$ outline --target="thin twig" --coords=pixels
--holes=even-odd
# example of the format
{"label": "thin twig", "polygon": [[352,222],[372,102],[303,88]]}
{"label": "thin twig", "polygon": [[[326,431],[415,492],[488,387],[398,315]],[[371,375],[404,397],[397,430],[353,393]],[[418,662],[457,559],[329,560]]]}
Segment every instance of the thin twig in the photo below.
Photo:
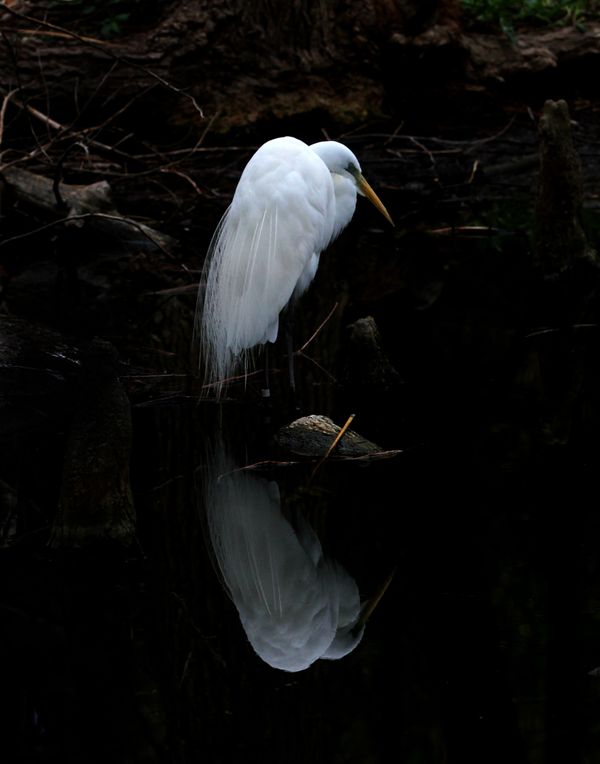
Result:
{"label": "thin twig", "polygon": [[238,375],[231,376],[226,378],[222,380],[218,380],[214,382],[203,384],[201,389],[204,390],[212,388],[218,388],[223,385],[229,385],[230,383],[245,380],[249,378],[258,376],[258,375],[264,373],[260,370],[256,371],[248,372]]}
{"label": "thin twig", "polygon": [[336,447],[348,429],[355,417],[355,414],[351,414],[348,418],[330,446],[328,450],[322,460],[325,461]]}
{"label": "thin twig", "polygon": [[382,139],[386,142],[393,140],[407,140],[411,142],[415,140],[420,142],[427,141],[439,144],[464,147],[468,149],[483,144],[495,141],[506,133],[512,126],[516,117],[513,116],[509,119],[508,123],[495,133],[486,137],[473,140],[458,140],[448,139],[431,136],[417,136],[395,133],[375,133],[365,134],[358,136],[362,139],[371,139],[375,138]]}
{"label": "thin twig", "polygon": [[[32,116],[58,132],[60,138],[69,134],[69,128],[68,128],[32,106],[28,104],[24,104],[19,101],[15,100],[15,105],[25,110]],[[121,150],[93,139],[87,139],[88,145],[102,152],[113,154],[129,161],[134,161],[134,157],[127,153]],[[93,127],[84,129],[74,134],[74,138],[78,136],[84,136],[91,132],[97,132],[99,128],[95,126]]]}
{"label": "thin twig", "polygon": [[[18,92],[24,92],[21,80],[20,67],[13,46],[6,33],[2,30],[0,33],[6,45],[7,50],[13,66]],[[48,158],[43,147],[40,143],[35,131],[31,116],[27,112],[27,117],[31,133],[37,145],[37,149],[32,149],[31,154],[41,153]]]}
{"label": "thin twig", "polygon": [[423,144],[419,141],[413,137],[410,137],[411,142],[423,151],[427,155],[429,159],[431,164],[431,168],[433,172],[435,182],[439,182],[439,177],[437,171],[437,166],[435,158],[432,152]]}
{"label": "thin twig", "polygon": [[[139,94],[126,103],[118,112],[109,117],[103,124],[83,129],[73,134],[73,138],[85,138],[87,144],[101,153],[112,155],[130,162],[139,163],[142,159],[154,157],[165,161],[167,154],[162,153],[133,155],[119,149],[114,145],[108,145],[92,138],[84,137],[91,133],[98,132],[133,103]],[[191,148],[170,152],[171,156],[180,153],[184,156],[167,162],[161,168],[153,168],[135,173],[111,173],[117,177],[125,177],[132,179],[154,174],[158,172],[173,172],[185,178],[200,195],[205,195],[188,175],[171,170],[176,166],[183,163],[195,153],[202,151],[214,151],[247,150],[246,147],[231,147],[224,149],[203,149],[199,147],[206,134],[206,129],[201,135],[195,145]],[[14,104],[45,124],[58,132],[61,138],[68,136],[71,128],[58,122],[29,104],[25,104],[15,99]],[[147,93],[154,85],[142,92]],[[10,164],[16,163],[20,160],[16,160]],[[25,158],[31,158],[31,154]],[[3,167],[12,166],[8,164]]]}
{"label": "thin twig", "polygon": [[0,241],[0,248],[14,242],[42,232],[58,225],[69,223],[70,221],[90,219],[101,219],[110,220],[123,223],[137,229],[150,241],[168,257],[172,259],[173,255],[160,244],[149,232],[147,227],[130,219],[120,216],[103,213],[92,212],[72,215],[53,221],[30,231]]}
{"label": "thin twig", "polygon": [[[234,152],[246,152],[250,153],[259,147],[245,146],[223,146],[203,147],[199,145],[201,138],[193,148],[174,149],[166,152],[161,152],[161,156],[169,156],[183,154],[191,156],[196,153],[211,153],[216,154]],[[154,157],[156,154],[137,154],[133,155],[133,159],[141,160]]]}
{"label": "thin twig", "polygon": [[[100,131],[105,128],[118,117],[122,115],[126,111],[139,99],[145,96],[156,87],[156,82],[142,89],[133,95],[125,104],[115,111],[111,113],[103,123],[93,128],[85,128],[89,131]],[[82,114],[87,108],[94,96],[100,89],[103,83],[110,75],[114,68],[115,64],[113,64],[108,72],[104,76],[95,91],[90,97],[77,116],[76,120],[80,119]]]}
{"label": "thin twig", "polygon": [[[400,149],[394,149],[392,148],[386,149],[386,154],[390,154],[393,156],[400,158],[410,155],[422,155],[424,152],[424,147],[422,146],[418,149],[408,149],[404,148]],[[449,148],[447,149],[425,149],[425,152],[430,156],[465,154],[462,148]]]}
{"label": "thin twig", "polygon": [[[67,31],[54,31],[48,30],[42,31],[34,29],[26,28],[19,30],[21,33],[30,37],[39,35],[70,39],[73,35]],[[107,41],[104,41],[98,38],[89,37],[81,34],[78,38],[85,42],[94,43],[98,45],[107,44],[111,44]],[[3,5],[4,10],[10,10]],[[37,24],[42,22],[36,19]]]}
{"label": "thin twig", "polygon": [[296,351],[294,355],[296,355],[310,362],[329,378],[332,382],[337,383],[336,377],[332,374],[320,364],[311,357],[305,354],[301,350]]}
{"label": "thin twig", "polygon": [[303,354],[303,351],[308,347],[321,331],[326,324],[330,319],[336,310],[339,304],[340,303],[336,302],[328,314],[308,340],[294,353],[297,354]]}
{"label": "thin twig", "polygon": [[163,289],[149,292],[147,294],[155,296],[169,296],[185,294],[196,294],[198,291],[198,284],[192,284]]}
{"label": "thin twig", "polygon": [[3,99],[2,105],[0,108],[0,146],[2,145],[4,126],[5,116],[8,105],[13,95],[19,91],[17,87],[6,94]]}
{"label": "thin twig", "polygon": [[375,594],[364,606],[359,619],[359,624],[364,625],[365,624],[376,608],[390,585],[395,575],[396,569],[394,568]]}
{"label": "thin twig", "polygon": [[309,483],[312,481],[317,471],[328,458],[339,443],[351,424],[355,417],[355,414],[351,414],[348,418],[345,423],[339,431],[325,454],[315,466],[309,478]]}
{"label": "thin twig", "polygon": [[188,183],[189,183],[199,196],[204,196],[204,194],[195,182],[188,174],[181,171],[182,170],[177,170],[172,167],[162,167],[159,171],[166,174],[173,174],[178,176],[182,178]]}
{"label": "thin twig", "polygon": [[384,146],[391,142],[396,136],[400,131],[404,125],[404,121],[402,121],[393,132],[385,142],[384,140]]}
{"label": "thin twig", "polygon": [[428,229],[427,233],[438,235],[444,235],[460,233],[474,235],[480,234],[493,235],[497,234],[501,231],[497,228],[489,226],[474,225],[472,226],[467,225],[465,226],[454,226],[432,229]]}
{"label": "thin twig", "polygon": [[575,324],[564,327],[552,327],[536,329],[523,336],[527,339],[548,334],[565,332],[563,331],[567,330],[590,329],[598,329],[599,325],[594,323],[588,323],[584,324]]}
{"label": "thin twig", "polygon": [[467,181],[467,184],[471,184],[474,180],[478,169],[480,164],[480,163],[479,159],[476,159],[473,163],[473,164],[469,177]]}
{"label": "thin twig", "polygon": [[19,101],[15,101],[15,105],[22,109],[25,109],[27,112],[46,125],[60,132],[66,132],[67,128],[63,125],[37,109],[31,105],[23,103]]}
{"label": "thin twig", "polygon": [[[290,460],[285,461],[269,460],[264,460],[254,463],[235,469],[230,472],[226,473],[228,475],[246,471],[253,471],[271,469],[274,467],[285,467],[302,464],[302,462]],[[226,476],[224,475],[220,475],[219,478]]]}
{"label": "thin twig", "polygon": [[87,146],[78,141],[76,141],[68,146],[66,150],[59,159],[56,165],[55,173],[53,183],[53,191],[56,201],[57,208],[61,210],[68,210],[68,206],[62,197],[60,190],[60,184],[62,179],[63,167],[65,161],[69,154],[77,147],[82,149],[86,154],[90,154]]}

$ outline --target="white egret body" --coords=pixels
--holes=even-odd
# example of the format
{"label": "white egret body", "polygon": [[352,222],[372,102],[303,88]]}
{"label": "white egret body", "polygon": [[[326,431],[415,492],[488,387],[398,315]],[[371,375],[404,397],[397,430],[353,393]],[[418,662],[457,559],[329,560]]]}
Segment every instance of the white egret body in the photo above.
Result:
{"label": "white egret body", "polygon": [[200,289],[196,330],[199,334],[207,388],[219,395],[226,380],[238,368],[246,373],[251,349],[277,339],[280,312],[307,289],[317,270],[320,254],[350,221],[355,209],[357,192],[367,196],[391,222],[387,211],[363,177],[356,156],[344,145],[331,141],[319,142],[310,146],[292,137],[282,137],[269,141],[260,147],[245,167],[229,207],[220,222],[211,242],[203,273],[204,295]]}

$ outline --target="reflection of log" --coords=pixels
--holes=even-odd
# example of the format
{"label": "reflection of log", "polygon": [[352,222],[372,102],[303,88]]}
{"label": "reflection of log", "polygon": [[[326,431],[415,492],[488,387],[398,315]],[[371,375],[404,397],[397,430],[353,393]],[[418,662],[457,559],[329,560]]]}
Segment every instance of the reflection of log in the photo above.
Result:
{"label": "reflection of log", "polygon": [[577,260],[593,256],[587,242],[581,221],[583,189],[581,162],[573,144],[568,106],[565,101],[547,101],[539,125],[540,149],[540,173],[538,194],[535,213],[535,256],[539,267],[547,274],[557,273],[573,265]]}
{"label": "reflection of log", "polygon": [[82,383],[79,398],[76,403],[65,455],[58,517],[54,526],[50,541],[51,546],[76,546],[94,541],[113,540],[129,545],[134,539],[134,510],[129,480],[129,457],[131,445],[131,419],[129,401],[116,376],[117,357],[114,348],[106,342],[95,339],[87,356],[83,361]]}
{"label": "reflection of log", "polygon": [[12,165],[2,170],[1,175],[5,184],[5,190],[7,198],[41,210],[55,220],[65,220],[64,224],[81,226],[86,222],[93,230],[124,242],[135,242],[141,248],[156,247],[167,250],[174,243],[171,238],[145,225],[128,219],[119,215],[114,206],[111,196],[111,188],[106,181],[85,185],[54,184],[52,180]]}

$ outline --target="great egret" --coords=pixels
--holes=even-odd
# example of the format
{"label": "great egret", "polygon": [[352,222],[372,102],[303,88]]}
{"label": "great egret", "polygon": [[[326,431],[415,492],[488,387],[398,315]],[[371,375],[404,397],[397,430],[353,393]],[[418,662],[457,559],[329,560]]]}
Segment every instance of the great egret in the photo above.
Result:
{"label": "great egret", "polygon": [[[344,145],[331,140],[308,145],[292,137],[280,137],[267,142],[258,149],[244,169],[229,207],[222,218],[211,241],[204,269],[198,302],[196,325],[204,366],[205,388],[219,397],[228,378],[237,370],[246,373],[253,348],[277,340],[280,312],[305,292],[316,274],[320,254],[349,223],[355,210],[357,193],[366,196],[393,226],[391,218],[381,201],[364,178],[357,157]],[[294,386],[291,346],[289,348],[290,382]]]}
{"label": "great egret", "polygon": [[242,625],[255,652],[272,667],[291,672],[304,670],[318,659],[339,659],[351,652],[361,641],[367,620],[391,581],[391,575],[375,596],[366,603],[361,603],[356,582],[339,563],[324,554],[318,536],[299,511],[291,514],[293,522],[282,513],[279,489],[276,483],[243,471],[235,470],[233,461],[222,445],[218,445],[203,486],[209,543],[222,581],[238,612]]}

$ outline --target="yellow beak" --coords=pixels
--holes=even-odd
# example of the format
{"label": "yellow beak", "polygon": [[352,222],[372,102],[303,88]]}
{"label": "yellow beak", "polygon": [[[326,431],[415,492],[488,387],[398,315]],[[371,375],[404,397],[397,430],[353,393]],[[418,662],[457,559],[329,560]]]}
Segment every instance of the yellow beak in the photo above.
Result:
{"label": "yellow beak", "polygon": [[357,185],[361,193],[369,199],[373,204],[389,222],[394,227],[394,223],[392,219],[382,202],[363,176],[359,172],[355,174]]}

